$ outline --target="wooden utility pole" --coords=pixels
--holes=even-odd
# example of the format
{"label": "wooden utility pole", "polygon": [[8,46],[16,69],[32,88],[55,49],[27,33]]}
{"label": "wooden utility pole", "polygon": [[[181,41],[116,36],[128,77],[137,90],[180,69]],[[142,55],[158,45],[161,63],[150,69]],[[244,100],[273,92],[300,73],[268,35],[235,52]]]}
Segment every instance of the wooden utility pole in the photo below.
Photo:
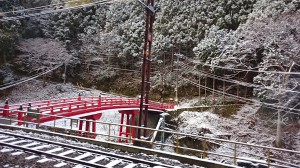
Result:
{"label": "wooden utility pole", "polygon": [[212,104],[214,107],[215,103],[215,70],[213,69],[214,72],[213,85],[212,100]]}
{"label": "wooden utility pole", "polygon": [[224,106],[225,102],[225,81],[223,81],[223,102],[222,100]]}
{"label": "wooden utility pole", "polygon": [[199,103],[201,103],[201,73],[199,73]]}
{"label": "wooden utility pole", "polygon": [[176,75],[176,81],[175,96],[175,103],[178,104],[178,77],[179,73],[178,75],[179,68],[178,70],[179,57],[180,51],[180,46],[178,46],[179,50],[179,54],[177,54],[176,67],[176,73],[175,71]]}
{"label": "wooden utility pole", "polygon": [[[141,1],[139,1],[144,7],[145,5],[146,13],[145,36],[144,39],[144,49],[142,71],[141,93],[140,100],[139,125],[141,127],[147,127],[148,113],[149,104],[150,84],[150,80],[151,60],[151,51],[153,39],[153,25],[155,17],[155,15],[154,0],[147,0],[147,4],[145,4]],[[140,138],[142,133],[140,128],[139,130],[138,128],[138,138]],[[144,130],[143,135],[145,138],[147,135],[147,130]]]}
{"label": "wooden utility pole", "polygon": [[[277,147],[282,147],[282,111],[284,110],[280,109],[279,108],[278,113],[277,128],[277,132],[276,136],[275,145]],[[290,75],[284,74],[283,77],[283,82],[279,96],[279,104],[280,106],[284,106],[283,104],[284,94],[285,94],[284,90],[286,90],[286,83],[288,82],[289,76]],[[291,72],[292,69],[295,64],[294,61],[290,67],[288,72]]]}
{"label": "wooden utility pole", "polygon": [[205,104],[207,100],[207,98],[206,100],[207,96],[207,75],[205,78]]}
{"label": "wooden utility pole", "polygon": [[64,72],[63,76],[64,84],[66,83],[66,77],[67,65],[68,64],[64,63]]}

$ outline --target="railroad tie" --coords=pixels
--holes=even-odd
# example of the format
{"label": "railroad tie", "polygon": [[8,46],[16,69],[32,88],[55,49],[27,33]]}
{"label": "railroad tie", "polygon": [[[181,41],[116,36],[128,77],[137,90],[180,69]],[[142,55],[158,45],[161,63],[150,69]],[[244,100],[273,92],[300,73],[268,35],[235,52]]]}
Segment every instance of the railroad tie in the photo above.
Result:
{"label": "railroad tie", "polygon": [[31,155],[31,156],[25,158],[25,160],[30,160],[40,157],[36,155]]}
{"label": "railroad tie", "polygon": [[40,144],[40,143],[37,142],[33,142],[25,145],[20,146],[26,148],[33,146]]}
{"label": "railroad tie", "polygon": [[16,140],[18,138],[9,138],[1,140],[0,141],[1,142],[6,142]]}
{"label": "railroad tie", "polygon": [[26,142],[29,142],[26,140],[19,140],[21,141],[17,141],[9,143],[10,145],[14,145]]}
{"label": "railroad tie", "polygon": [[38,146],[31,149],[36,150],[38,150],[46,148],[50,148],[52,146],[48,145],[40,145],[42,146]]}
{"label": "railroad tie", "polygon": [[130,164],[124,167],[125,168],[133,168],[138,165],[134,163],[130,163]]}
{"label": "railroad tie", "polygon": [[71,149],[62,153],[58,154],[58,156],[64,156],[75,152],[75,151]]}
{"label": "railroad tie", "polygon": [[53,159],[43,158],[45,159],[38,160],[37,163],[44,163],[52,160]]}
{"label": "railroad tie", "polygon": [[55,148],[53,149],[45,152],[49,153],[52,153],[57,152],[63,150],[63,148]]}
{"label": "railroad tie", "polygon": [[95,163],[99,161],[104,159],[105,158],[107,157],[105,156],[100,156],[98,158],[98,156],[93,159],[87,162],[90,163]]}
{"label": "railroad tie", "polygon": [[88,152],[86,153],[85,153],[74,158],[74,159],[79,160],[83,159],[92,155],[92,154]]}
{"label": "railroad tie", "polygon": [[15,150],[13,149],[2,149],[0,152],[2,153],[11,152]]}
{"label": "railroad tie", "polygon": [[59,168],[67,165],[67,163],[62,162],[60,163],[59,163],[53,166],[56,168]]}
{"label": "railroad tie", "polygon": [[107,167],[113,167],[122,162],[122,160],[114,160],[112,161],[106,165],[104,166]]}
{"label": "railroad tie", "polygon": [[15,156],[16,156],[20,155],[24,153],[23,151],[17,151],[19,152],[15,152],[10,155]]}

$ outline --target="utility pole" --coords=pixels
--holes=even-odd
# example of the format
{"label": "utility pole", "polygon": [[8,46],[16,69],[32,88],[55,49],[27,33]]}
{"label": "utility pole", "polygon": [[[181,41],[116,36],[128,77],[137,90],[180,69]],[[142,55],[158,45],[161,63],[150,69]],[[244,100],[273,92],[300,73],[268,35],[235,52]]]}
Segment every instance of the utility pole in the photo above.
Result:
{"label": "utility pole", "polygon": [[66,77],[67,65],[65,61],[64,66],[64,72],[63,76],[64,84],[66,83]]}
{"label": "utility pole", "polygon": [[179,74],[178,69],[179,71],[178,66],[179,61],[180,47],[179,50],[179,54],[177,55],[176,68],[175,74],[176,76],[176,81],[175,96],[175,101],[176,105],[178,105],[178,101],[179,103],[178,98],[178,76]]}
{"label": "utility pole", "polygon": [[[154,0],[147,0],[147,4],[145,4],[140,0],[139,1],[146,9],[146,16],[144,44],[142,72],[141,77],[142,75],[141,90],[140,103],[139,124],[140,127],[147,127],[148,112],[149,104],[150,83],[151,58],[151,50],[153,39],[153,26],[155,15]],[[138,129],[138,138],[141,138],[141,133],[142,135],[141,129]],[[143,135],[145,138],[147,135],[147,130],[144,130]]]}

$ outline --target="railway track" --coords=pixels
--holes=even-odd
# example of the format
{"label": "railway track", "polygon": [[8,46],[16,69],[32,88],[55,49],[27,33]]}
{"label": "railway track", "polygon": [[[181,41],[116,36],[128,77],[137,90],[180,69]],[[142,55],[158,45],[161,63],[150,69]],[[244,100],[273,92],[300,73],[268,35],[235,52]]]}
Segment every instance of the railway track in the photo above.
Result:
{"label": "railway track", "polygon": [[168,165],[162,163],[149,161],[137,158],[111,153],[101,151],[73,145],[32,137],[22,135],[18,135],[13,133],[7,132],[0,132],[0,145],[2,148],[0,151],[1,153],[9,152],[13,155],[17,155],[23,153],[27,154],[25,160],[35,159],[37,163],[51,162],[54,167],[64,167],[68,165],[71,167],[82,167],[115,168],[143,168],[150,167],[159,168],[163,167],[170,168],[175,167]]}

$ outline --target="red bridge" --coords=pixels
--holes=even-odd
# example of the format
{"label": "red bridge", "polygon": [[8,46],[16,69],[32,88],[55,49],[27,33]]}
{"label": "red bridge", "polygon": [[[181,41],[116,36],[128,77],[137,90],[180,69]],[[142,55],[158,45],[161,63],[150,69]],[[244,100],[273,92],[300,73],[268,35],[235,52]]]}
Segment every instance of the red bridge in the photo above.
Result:
{"label": "red bridge", "polygon": [[[5,117],[17,118],[18,125],[22,125],[26,121],[34,122],[39,124],[59,119],[66,117],[78,116],[82,119],[94,120],[90,121],[86,121],[86,126],[85,130],[90,132],[90,122],[92,122],[92,132],[96,132],[96,124],[94,121],[101,119],[103,109],[104,110],[114,109],[118,110],[121,115],[121,124],[123,124],[124,116],[127,115],[125,119],[127,125],[135,125],[135,117],[139,114],[140,102],[140,98],[132,98],[110,97],[83,97],[79,96],[76,98],[69,98],[49,100],[38,101],[19,104],[15,104],[9,105],[7,100],[1,111],[4,118]],[[171,102],[170,104],[166,104],[154,102],[151,101],[149,104],[149,111],[155,111],[162,112],[168,109],[173,109],[175,105]],[[81,135],[83,124],[83,120],[80,120],[79,127],[79,135]],[[125,134],[120,126],[120,136],[123,134],[128,135],[127,127]],[[134,136],[134,132],[130,135]]]}

